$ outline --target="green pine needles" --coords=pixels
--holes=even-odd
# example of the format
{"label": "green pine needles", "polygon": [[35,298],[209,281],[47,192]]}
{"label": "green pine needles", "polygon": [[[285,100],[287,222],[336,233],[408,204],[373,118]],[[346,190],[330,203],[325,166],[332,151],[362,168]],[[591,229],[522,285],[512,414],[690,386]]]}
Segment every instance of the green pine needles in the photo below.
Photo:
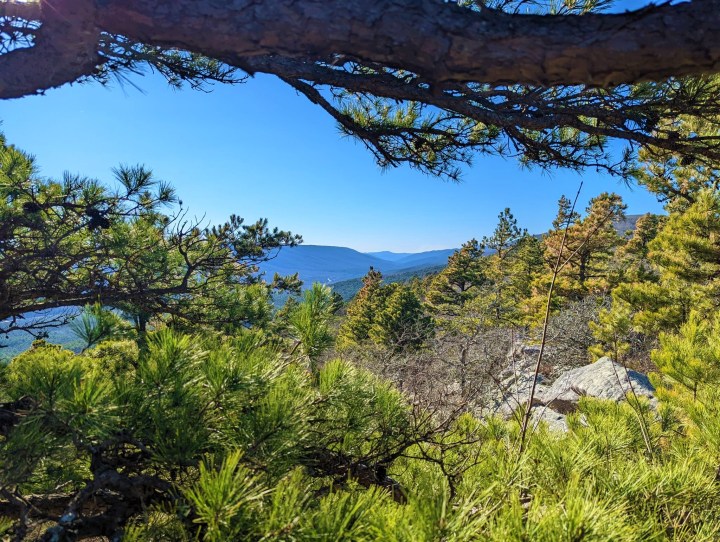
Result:
{"label": "green pine needles", "polygon": [[[128,348],[128,342],[106,342],[80,355],[40,342],[2,371],[2,419],[0,443],[3,528],[12,533],[24,521],[27,539],[71,540],[100,535],[135,540],[341,540],[354,541],[589,540],[715,540],[720,534],[720,486],[717,481],[720,433],[717,391],[702,393],[703,409],[677,396],[655,411],[644,401],[638,407],[585,398],[568,420],[568,433],[552,433],[540,426],[529,437],[524,455],[517,456],[518,424],[464,415],[446,423],[412,405],[390,385],[339,360],[326,363],[314,377],[304,362],[290,360],[246,337],[235,339],[189,336],[167,330],[150,333],[142,349]],[[685,328],[675,340],[662,339],[668,356],[679,348],[678,341],[697,343],[697,333],[716,334],[715,326],[695,332]],[[670,371],[666,372],[668,395],[675,382],[684,390],[688,384]],[[638,411],[649,433],[652,454],[643,440]],[[32,504],[22,517],[22,503]]]}
{"label": "green pine needles", "polygon": [[[63,319],[53,312],[48,320],[25,320],[28,310],[87,306],[71,327],[83,344],[77,353],[41,340],[0,368],[0,540],[221,541],[473,542],[720,541],[720,320],[717,301],[720,253],[720,197],[714,187],[715,169],[678,163],[673,156],[647,156],[646,176],[663,166],[683,170],[672,185],[655,176],[649,186],[667,195],[669,216],[640,216],[631,233],[622,233],[625,205],[615,193],[593,197],[584,214],[562,197],[554,227],[542,237],[529,236],[506,208],[491,236],[465,243],[438,274],[404,283],[383,283],[383,276],[371,267],[356,298],[346,305],[326,286],[316,284],[278,310],[272,303],[272,289],[298,290],[298,275],[263,281],[256,267],[276,249],[300,242],[295,235],[269,228],[265,220],[247,225],[237,216],[214,228],[170,227],[177,217],[159,212],[174,196],[141,167],[117,170],[120,191],[110,191],[91,179],[69,178],[62,183],[38,179],[31,159],[0,139],[0,294],[4,292],[0,330],[39,332]],[[546,407],[521,397],[536,375],[551,379],[562,370],[608,354],[618,362],[649,372],[656,396],[605,402],[574,389],[580,400],[563,406],[566,430],[551,429],[539,416]],[[418,142],[430,164],[444,147],[438,138]],[[387,110],[408,127],[419,123],[415,110]],[[519,400],[505,412],[496,408],[514,389]],[[686,187],[694,166],[704,188]],[[542,326],[542,356],[535,346]]]}

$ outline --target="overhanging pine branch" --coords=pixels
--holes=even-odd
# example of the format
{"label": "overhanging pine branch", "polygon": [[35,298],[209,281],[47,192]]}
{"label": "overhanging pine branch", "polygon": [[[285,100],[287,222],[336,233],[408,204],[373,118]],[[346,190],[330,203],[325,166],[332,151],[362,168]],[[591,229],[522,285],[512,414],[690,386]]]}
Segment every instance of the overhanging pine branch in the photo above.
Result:
{"label": "overhanging pine branch", "polygon": [[[446,111],[453,112],[482,123],[499,126],[507,126],[539,131],[551,129],[557,126],[568,126],[588,134],[618,139],[682,153],[697,153],[701,138],[695,138],[691,141],[659,137],[651,131],[625,127],[625,118],[621,110],[648,115],[654,104],[647,99],[640,108],[626,92],[609,101],[609,97],[580,90],[569,98],[544,98],[539,88],[527,96],[498,89],[488,90],[485,97],[478,96],[466,88],[452,94],[437,88],[431,88],[416,81],[405,81],[388,73],[359,74],[304,60],[284,57],[255,56],[247,58],[225,58],[227,62],[251,71],[273,74],[294,86],[293,80],[301,80],[385,98],[431,104]],[[661,104],[668,116],[678,116],[689,111],[688,107],[698,105],[690,103],[678,103],[676,111],[672,111],[673,103],[666,101]],[[717,114],[718,102],[706,103],[701,107],[709,114]],[[706,154],[714,159],[720,159],[720,154],[710,141]],[[321,106],[344,126],[346,121],[339,118],[326,101]],[[512,108],[510,101],[521,101],[526,108]],[[600,119],[602,123],[590,124],[581,117]],[[308,96],[313,102],[318,103],[316,98]],[[544,110],[542,114],[537,113],[540,108]],[[608,100],[607,104],[602,104],[603,99]]]}
{"label": "overhanging pine branch", "polygon": [[372,0],[349,2],[342,0],[246,0],[210,3],[192,0],[106,0],[98,9],[99,28],[151,44],[178,47],[217,57],[230,53],[245,55],[271,54],[326,57],[332,53],[346,54],[362,60],[408,69],[434,81],[479,81],[496,84],[508,82],[539,85],[584,84],[607,86],[623,83],[719,71],[720,67],[720,0],[699,0],[673,6],[665,5],[622,14],[601,14],[556,16],[512,15],[486,9],[479,12],[434,0]]}
{"label": "overhanging pine branch", "polygon": [[[215,58],[274,54],[283,56],[323,59],[334,53],[393,67],[404,67],[433,82],[478,81],[492,84],[515,83],[544,86],[578,84],[605,86],[720,71],[720,0],[700,0],[674,5],[664,4],[629,13],[550,16],[506,14],[487,9],[477,11],[434,0],[371,0],[351,2],[340,0],[240,0],[233,2],[199,2],[192,0],[42,0],[41,7],[43,30],[34,51],[14,51],[0,61],[0,97],[11,97],[30,93],[93,73],[94,67],[89,35],[104,31],[151,45],[189,50]],[[0,16],[19,12],[18,1],[0,2]],[[63,25],[69,32],[56,31]]]}

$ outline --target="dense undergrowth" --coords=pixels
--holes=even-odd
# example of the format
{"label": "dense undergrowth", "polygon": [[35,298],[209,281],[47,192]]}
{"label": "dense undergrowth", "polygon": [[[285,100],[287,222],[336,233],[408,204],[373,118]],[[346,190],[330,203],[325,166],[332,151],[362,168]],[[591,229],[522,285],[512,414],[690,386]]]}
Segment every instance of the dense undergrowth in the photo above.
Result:
{"label": "dense undergrowth", "polygon": [[[720,540],[720,325],[716,303],[720,289],[720,200],[717,170],[680,162],[673,155],[645,156],[644,184],[667,201],[668,216],[643,215],[628,233],[617,231],[626,207],[618,195],[605,193],[592,199],[583,216],[569,199],[561,197],[553,227],[541,237],[529,235],[505,208],[491,237],[466,242],[438,274],[408,283],[385,284],[379,272],[370,269],[356,298],[347,305],[326,287],[315,285],[277,311],[272,304],[273,291],[298,292],[298,275],[263,281],[257,266],[282,246],[294,246],[301,238],[259,222],[248,225],[238,216],[215,228],[182,222],[182,212],[164,214],[163,207],[175,201],[171,189],[143,168],[120,168],[117,191],[80,177],[48,182],[37,175],[31,158],[0,140],[0,295],[0,332],[44,333],[59,321],[25,318],[29,312],[90,303],[72,326],[84,349],[78,354],[41,340],[0,368],[0,535],[4,540],[253,541],[549,541]],[[538,351],[536,376],[551,379],[565,369],[608,355],[625,366],[652,372],[655,397],[614,402],[583,397],[567,418],[567,431],[553,431],[524,410],[533,398],[519,401],[509,420],[498,418],[495,399],[504,392],[502,376],[525,347]]]}
{"label": "dense undergrowth", "polygon": [[[4,416],[0,444],[3,496],[33,503],[27,537],[39,536],[45,528],[45,540],[64,540],[91,534],[118,536],[124,526],[124,540],[395,540],[399,541],[478,540],[714,540],[720,537],[720,482],[720,424],[717,420],[717,392],[689,402],[675,393],[656,409],[584,398],[570,419],[568,433],[550,432],[543,426],[534,427],[522,457],[518,453],[518,424],[493,418],[480,420],[467,413],[450,420],[415,407],[390,385],[342,361],[331,361],[314,373],[305,364],[262,345],[252,332],[233,338],[183,335],[166,329],[149,335],[143,345],[129,340],[104,343],[80,355],[41,342],[19,357],[2,372],[3,415],[11,404],[21,405],[22,417],[15,426]],[[38,516],[42,508],[65,508],[57,525]],[[650,436],[650,450],[645,444],[641,422]]]}

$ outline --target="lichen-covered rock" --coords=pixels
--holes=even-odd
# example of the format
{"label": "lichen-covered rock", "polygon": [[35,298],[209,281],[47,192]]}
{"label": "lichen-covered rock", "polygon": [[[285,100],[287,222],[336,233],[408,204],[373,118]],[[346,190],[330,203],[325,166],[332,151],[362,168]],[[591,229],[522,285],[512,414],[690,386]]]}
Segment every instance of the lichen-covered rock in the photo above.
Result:
{"label": "lichen-covered rock", "polygon": [[624,400],[627,394],[633,391],[639,396],[648,397],[655,404],[654,388],[646,375],[625,368],[621,365],[613,362],[609,357],[603,357],[594,363],[565,372],[550,386],[542,390],[538,397],[539,401],[555,411],[564,414],[574,411],[580,397],[587,396],[618,401]]}
{"label": "lichen-covered rock", "polygon": [[567,431],[568,429],[566,417],[564,414],[559,413],[548,407],[538,405],[532,407],[530,422],[532,428],[541,422],[546,423],[550,430],[557,431]]}
{"label": "lichen-covered rock", "polygon": [[[639,396],[648,398],[652,405],[656,404],[654,389],[647,376],[614,363],[610,358],[604,357],[594,363],[563,372],[551,385],[547,383],[546,379],[539,375],[532,407],[532,425],[544,421],[551,430],[567,431],[566,415],[575,411],[580,397],[587,396],[617,401],[624,400],[627,394],[633,391]],[[533,347],[521,347],[510,353],[508,366],[498,374],[498,392],[492,412],[508,419],[516,413],[519,407],[527,403],[533,379],[533,373],[537,359],[537,349]]]}

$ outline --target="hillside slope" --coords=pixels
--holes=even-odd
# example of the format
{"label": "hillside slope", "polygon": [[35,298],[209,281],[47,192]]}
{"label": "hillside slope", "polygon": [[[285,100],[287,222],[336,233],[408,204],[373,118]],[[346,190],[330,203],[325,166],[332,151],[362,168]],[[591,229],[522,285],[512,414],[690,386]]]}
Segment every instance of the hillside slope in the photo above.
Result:
{"label": "hillside slope", "polygon": [[399,273],[419,268],[445,264],[449,255],[453,253],[454,249],[432,251],[415,254],[402,254],[387,252],[365,254],[349,248],[342,247],[311,245],[301,245],[297,247],[282,249],[275,258],[261,265],[261,270],[266,273],[266,278],[270,280],[275,272],[285,276],[297,272],[307,288],[314,282],[332,285],[342,281],[359,278],[365,275],[371,267],[387,275]]}
{"label": "hillside slope", "polygon": [[[440,272],[445,268],[445,264],[432,266],[415,268],[383,276],[384,283],[406,282],[414,278],[422,278],[426,276]],[[332,285],[332,290],[342,296],[343,300],[348,301],[355,296],[362,286],[362,278],[355,278],[336,283]]]}

